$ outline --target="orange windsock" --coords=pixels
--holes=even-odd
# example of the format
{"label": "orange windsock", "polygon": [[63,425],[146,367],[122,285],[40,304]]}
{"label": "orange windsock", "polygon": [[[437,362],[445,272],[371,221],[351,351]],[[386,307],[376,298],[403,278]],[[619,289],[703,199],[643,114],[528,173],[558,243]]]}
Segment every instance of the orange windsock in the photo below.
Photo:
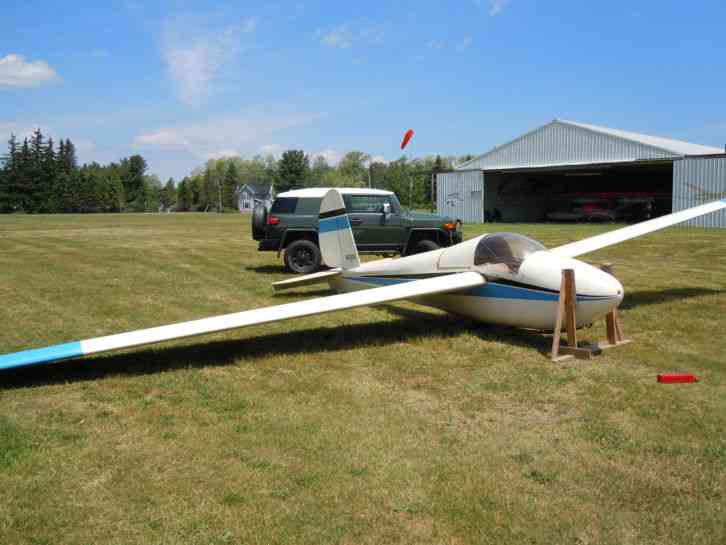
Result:
{"label": "orange windsock", "polygon": [[409,129],[405,134],[402,141],[401,145],[401,149],[404,149],[407,145],[411,139],[413,137],[414,133],[413,129]]}

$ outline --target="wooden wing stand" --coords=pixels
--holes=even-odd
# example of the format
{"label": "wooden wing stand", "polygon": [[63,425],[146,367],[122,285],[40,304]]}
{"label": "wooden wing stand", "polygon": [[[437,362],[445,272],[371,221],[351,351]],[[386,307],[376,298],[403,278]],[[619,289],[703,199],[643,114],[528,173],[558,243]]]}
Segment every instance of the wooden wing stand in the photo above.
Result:
{"label": "wooden wing stand", "polygon": [[[594,345],[578,345],[576,326],[576,293],[575,274],[573,269],[562,270],[562,279],[555,327],[552,345],[551,359],[556,362],[573,358],[584,359],[589,359],[598,354],[603,350],[632,342],[624,339],[617,308],[615,308],[605,316],[607,335],[607,342],[601,342]],[[567,344],[561,347],[561,337],[563,326],[563,321],[567,337]],[[612,275],[612,269],[610,263],[602,264],[600,269]]]}

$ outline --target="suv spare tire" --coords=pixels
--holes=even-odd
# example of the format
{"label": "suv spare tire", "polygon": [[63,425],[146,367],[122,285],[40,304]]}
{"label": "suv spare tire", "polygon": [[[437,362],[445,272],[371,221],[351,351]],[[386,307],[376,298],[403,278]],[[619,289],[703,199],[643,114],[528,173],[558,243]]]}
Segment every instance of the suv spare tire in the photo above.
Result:
{"label": "suv spare tire", "polygon": [[262,240],[265,236],[265,227],[267,219],[267,210],[265,206],[261,204],[257,204],[254,208],[252,214],[252,234],[254,240]]}
{"label": "suv spare tire", "polygon": [[319,247],[312,241],[305,239],[301,239],[291,243],[285,248],[284,257],[284,262],[287,269],[292,272],[302,274],[309,274],[319,270],[321,263],[321,253]]}

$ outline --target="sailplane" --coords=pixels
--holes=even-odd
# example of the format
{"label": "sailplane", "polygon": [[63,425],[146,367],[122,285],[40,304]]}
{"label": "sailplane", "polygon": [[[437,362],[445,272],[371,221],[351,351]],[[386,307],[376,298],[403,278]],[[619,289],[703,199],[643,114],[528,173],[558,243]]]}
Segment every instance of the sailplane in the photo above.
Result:
{"label": "sailplane", "polygon": [[726,208],[726,198],[550,249],[528,237],[513,233],[484,234],[453,246],[412,256],[361,263],[342,196],[336,189],[330,189],[321,201],[319,217],[319,241],[323,259],[329,270],[278,282],[273,285],[276,290],[326,283],[339,294],[285,304],[33,349],[0,356],[0,369],[9,369],[76,358],[105,352],[244,327],[402,300],[409,300],[478,321],[544,331],[554,331],[556,321],[562,270],[575,270],[577,327],[585,326],[606,315],[620,304],[624,296],[623,286],[615,277],[602,270],[575,258],[694,218]]}

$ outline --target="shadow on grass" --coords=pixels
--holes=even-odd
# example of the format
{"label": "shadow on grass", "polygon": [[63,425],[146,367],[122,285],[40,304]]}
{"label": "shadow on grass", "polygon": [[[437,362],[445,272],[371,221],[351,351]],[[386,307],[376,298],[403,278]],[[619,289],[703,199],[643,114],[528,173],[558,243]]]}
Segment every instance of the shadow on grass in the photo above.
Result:
{"label": "shadow on grass", "polygon": [[[249,266],[244,268],[245,270],[254,272],[259,273],[273,273],[288,274],[292,278],[299,275],[295,275],[286,269],[284,265],[280,264],[266,264],[268,265]],[[330,268],[322,265],[318,272],[323,272],[329,270]]]}
{"label": "shadow on grass", "polygon": [[333,289],[328,288],[326,289],[320,289],[309,291],[303,291],[295,290],[275,292],[273,295],[274,298],[289,298],[310,297],[321,297],[333,295],[337,294]]}
{"label": "shadow on grass", "polygon": [[287,272],[284,266],[279,264],[273,265],[267,264],[269,265],[251,266],[245,267],[245,270],[258,273],[277,273],[281,274]]}
{"label": "shadow on grass", "polygon": [[630,292],[626,291],[624,299],[619,308],[626,310],[642,306],[664,303],[670,301],[717,294],[721,291],[710,288],[684,287],[657,290],[646,290]]}
{"label": "shadow on grass", "polygon": [[132,352],[74,360],[13,370],[0,373],[0,390],[100,379],[111,376],[138,376],[177,369],[213,367],[234,364],[256,364],[259,358],[274,354],[295,355],[334,351],[364,346],[377,346],[416,341],[421,338],[445,338],[467,333],[489,341],[515,345],[546,352],[546,342],[539,334],[511,328],[481,326],[469,320],[449,315],[436,315],[387,305],[383,307],[400,319],[367,324],[340,325],[276,334],[271,334],[237,340],[203,341],[194,344],[181,346],[140,348]]}

